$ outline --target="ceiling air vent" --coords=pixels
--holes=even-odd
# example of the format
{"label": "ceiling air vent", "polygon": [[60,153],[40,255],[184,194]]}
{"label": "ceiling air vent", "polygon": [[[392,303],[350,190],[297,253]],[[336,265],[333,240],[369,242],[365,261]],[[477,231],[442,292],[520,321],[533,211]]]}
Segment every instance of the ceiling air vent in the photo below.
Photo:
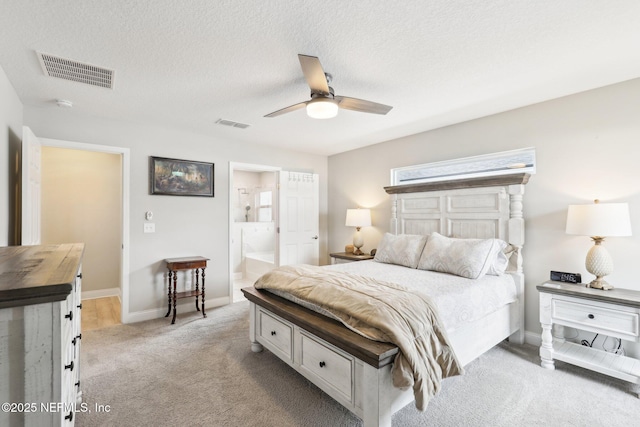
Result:
{"label": "ceiling air vent", "polygon": [[114,70],[112,70],[55,56],[40,52],[36,52],[45,75],[87,84],[104,88],[113,89]]}
{"label": "ceiling air vent", "polygon": [[233,121],[224,119],[219,119],[214,123],[218,124],[242,129],[245,129],[251,126],[251,125]]}

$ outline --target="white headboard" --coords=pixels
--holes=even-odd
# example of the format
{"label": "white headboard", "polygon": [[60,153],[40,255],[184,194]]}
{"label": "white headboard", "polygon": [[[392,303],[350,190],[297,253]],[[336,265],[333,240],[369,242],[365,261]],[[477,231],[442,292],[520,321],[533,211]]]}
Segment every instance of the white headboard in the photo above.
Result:
{"label": "white headboard", "polygon": [[431,183],[385,187],[386,192],[392,195],[390,232],[394,234],[428,234],[436,232],[449,237],[472,238],[499,238],[509,243],[514,251],[510,259],[509,271],[522,273],[522,258],[521,249],[524,243],[523,195],[524,185],[528,182],[529,174],[518,174],[487,178],[474,178]]}

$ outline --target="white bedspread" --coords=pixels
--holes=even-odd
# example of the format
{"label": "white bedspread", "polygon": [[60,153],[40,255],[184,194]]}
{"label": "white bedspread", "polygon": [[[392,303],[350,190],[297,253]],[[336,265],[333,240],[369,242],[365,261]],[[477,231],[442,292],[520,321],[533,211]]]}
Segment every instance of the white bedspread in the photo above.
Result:
{"label": "white bedspread", "polygon": [[335,270],[344,271],[402,285],[425,293],[431,298],[438,310],[442,322],[446,330],[450,333],[460,326],[479,319],[516,300],[517,296],[516,287],[511,276],[507,274],[500,276],[487,275],[477,281],[448,274],[414,269],[390,264],[382,263],[371,260],[332,265],[324,267]]}

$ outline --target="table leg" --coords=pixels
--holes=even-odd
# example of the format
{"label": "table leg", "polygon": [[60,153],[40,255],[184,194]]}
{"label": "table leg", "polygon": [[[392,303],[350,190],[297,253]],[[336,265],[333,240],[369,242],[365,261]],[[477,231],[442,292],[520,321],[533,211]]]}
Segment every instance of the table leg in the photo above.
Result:
{"label": "table leg", "polygon": [[176,302],[177,282],[177,273],[174,273],[173,278],[173,315],[171,324],[175,324],[176,314],[176,306],[177,300]]}
{"label": "table leg", "polygon": [[201,311],[200,310],[198,302],[199,295],[198,297],[199,283],[199,270],[197,267],[195,270],[196,277],[195,284],[195,293],[196,291],[195,302],[196,310],[199,311]]}
{"label": "table leg", "polygon": [[172,294],[171,290],[172,282],[172,277],[173,273],[170,269],[169,271],[168,276],[168,309],[167,314],[163,317],[168,317],[171,312],[171,294]]}
{"label": "table leg", "polygon": [[205,269],[203,266],[202,271],[202,295],[201,304],[203,317],[207,317],[205,311]]}

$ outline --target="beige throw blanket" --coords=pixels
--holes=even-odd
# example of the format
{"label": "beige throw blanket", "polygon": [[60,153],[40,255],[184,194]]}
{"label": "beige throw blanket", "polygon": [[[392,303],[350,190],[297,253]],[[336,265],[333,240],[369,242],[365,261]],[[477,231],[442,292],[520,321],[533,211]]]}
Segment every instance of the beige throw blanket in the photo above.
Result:
{"label": "beige throw blanket", "polygon": [[438,391],[442,378],[462,374],[462,369],[451,347],[431,301],[427,296],[392,283],[376,281],[372,278],[305,265],[280,267],[260,277],[254,286],[259,289],[272,289],[287,292],[300,299],[317,305],[337,316],[342,322],[372,340],[394,343],[400,349],[392,368],[393,385],[400,388],[413,387],[416,405],[419,410],[424,411],[430,398]]}

